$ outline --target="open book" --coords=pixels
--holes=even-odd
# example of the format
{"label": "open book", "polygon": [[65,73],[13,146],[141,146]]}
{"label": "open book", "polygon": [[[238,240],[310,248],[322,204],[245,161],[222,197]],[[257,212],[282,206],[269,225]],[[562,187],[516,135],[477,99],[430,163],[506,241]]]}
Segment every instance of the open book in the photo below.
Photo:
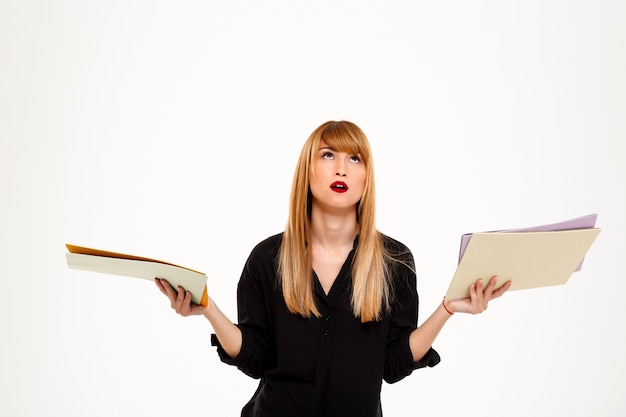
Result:
{"label": "open book", "polygon": [[467,234],[462,236],[458,265],[447,292],[446,298],[464,298],[469,296],[469,286],[481,277],[485,283],[493,276],[498,276],[498,286],[504,285],[509,280],[513,281],[510,290],[525,289],[565,284],[573,273],[581,268],[583,259],[602,229],[595,228],[597,214],[592,214],[562,222],[527,228]]}
{"label": "open book", "polygon": [[207,277],[204,273],[170,263],[143,257],[66,244],[68,251],[66,258],[68,267],[81,270],[146,279],[152,281],[156,278],[166,279],[173,288],[180,286],[191,293],[192,301],[196,304],[207,306],[208,298],[206,286]]}

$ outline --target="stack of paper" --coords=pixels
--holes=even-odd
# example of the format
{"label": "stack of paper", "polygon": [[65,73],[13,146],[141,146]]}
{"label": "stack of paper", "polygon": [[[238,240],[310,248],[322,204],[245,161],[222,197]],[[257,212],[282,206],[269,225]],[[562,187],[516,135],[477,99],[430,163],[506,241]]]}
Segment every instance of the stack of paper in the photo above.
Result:
{"label": "stack of paper", "polygon": [[468,234],[462,235],[459,262],[445,298],[464,298],[469,296],[469,286],[481,277],[486,284],[492,276],[498,276],[498,286],[504,285],[507,281],[512,280],[511,290],[525,289],[565,284],[573,272],[580,269],[584,257],[602,229],[595,228],[597,215],[593,214],[562,222],[528,228]]}
{"label": "stack of paper", "polygon": [[156,278],[166,279],[175,289],[179,286],[190,292],[194,303],[206,306],[208,302],[208,297],[206,288],[207,276],[203,273],[173,264],[153,259],[66,244],[69,253],[66,253],[66,260],[69,268],[102,273],[147,279],[152,281]]}

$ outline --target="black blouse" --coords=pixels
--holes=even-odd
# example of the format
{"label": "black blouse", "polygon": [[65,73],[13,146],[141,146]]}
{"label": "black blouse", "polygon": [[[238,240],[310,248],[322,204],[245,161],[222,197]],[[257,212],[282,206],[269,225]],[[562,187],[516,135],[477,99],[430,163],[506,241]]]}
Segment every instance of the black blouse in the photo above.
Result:
{"label": "black blouse", "polygon": [[243,339],[241,351],[236,358],[228,357],[213,334],[212,341],[222,361],[236,366],[248,376],[262,379],[253,397],[241,412],[243,417],[309,417],[370,417],[381,416],[380,393],[383,378],[388,383],[397,382],[419,368],[436,365],[441,359],[432,347],[419,362],[414,362],[409,346],[409,334],[417,327],[418,313],[418,299],[412,254],[405,245],[388,237],[384,237],[385,246],[403,262],[393,264],[393,302],[391,311],[381,321],[362,323],[353,315],[350,303],[351,291],[351,268],[354,252],[353,247],[327,296],[315,275],[315,300],[322,316],[308,319],[290,313],[285,304],[277,277],[277,257],[283,234],[278,234],[259,243],[252,251],[244,267],[238,287],[238,326],[241,330]]}

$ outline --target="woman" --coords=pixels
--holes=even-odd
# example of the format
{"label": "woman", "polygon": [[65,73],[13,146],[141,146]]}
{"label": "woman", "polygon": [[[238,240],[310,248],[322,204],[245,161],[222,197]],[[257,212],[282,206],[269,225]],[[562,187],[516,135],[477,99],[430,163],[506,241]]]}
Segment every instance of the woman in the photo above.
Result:
{"label": "woman", "polygon": [[470,286],[470,298],[444,301],[421,326],[417,327],[418,300],[413,257],[408,248],[401,243],[379,232],[375,225],[375,191],[371,149],[364,133],[354,123],[329,121],[317,128],[304,145],[297,166],[291,192],[289,216],[285,231],[261,242],[252,251],[243,270],[238,288],[238,325],[233,324],[210,298],[207,307],[192,304],[190,294],[182,288],[174,289],[164,280],[156,280],[158,287],[169,298],[172,308],[182,315],[205,315],[215,332],[213,342],[222,361],[235,366],[250,376],[261,379],[257,391],[241,413],[246,417],[269,416],[342,416],[382,416],[380,397],[382,379],[392,384],[419,368],[436,365],[440,359],[432,344],[445,323],[455,312],[480,313],[486,309],[489,301],[500,296],[510,287],[510,282],[496,290],[496,277],[484,287],[481,280]]}

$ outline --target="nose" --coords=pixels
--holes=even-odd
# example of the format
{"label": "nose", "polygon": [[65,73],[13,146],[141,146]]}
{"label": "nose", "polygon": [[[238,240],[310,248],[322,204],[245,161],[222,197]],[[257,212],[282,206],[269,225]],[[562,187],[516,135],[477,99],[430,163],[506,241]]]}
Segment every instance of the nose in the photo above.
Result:
{"label": "nose", "polygon": [[345,168],[344,163],[340,162],[338,162],[335,175],[337,176],[344,177],[346,176],[346,172]]}

